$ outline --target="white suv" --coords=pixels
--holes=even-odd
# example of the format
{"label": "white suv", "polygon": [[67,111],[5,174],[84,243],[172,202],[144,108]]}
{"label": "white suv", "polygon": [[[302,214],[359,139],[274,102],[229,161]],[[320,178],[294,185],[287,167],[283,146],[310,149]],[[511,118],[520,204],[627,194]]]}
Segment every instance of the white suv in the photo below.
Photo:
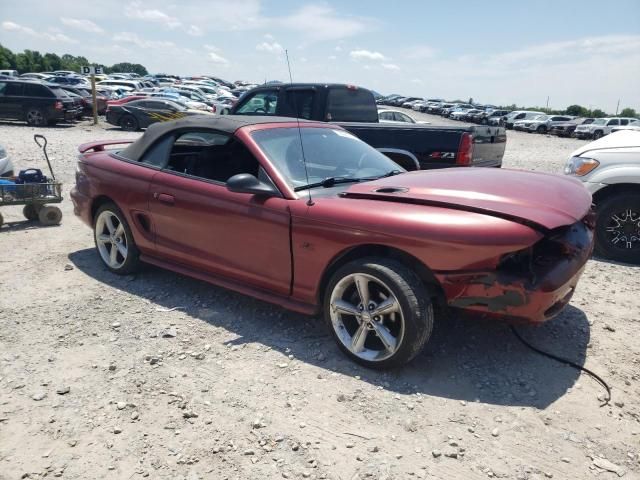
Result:
{"label": "white suv", "polygon": [[581,180],[592,195],[596,210],[595,249],[598,254],[604,257],[631,263],[640,264],[640,131],[626,130],[614,133],[585,145],[573,152],[566,165],[564,173]]}
{"label": "white suv", "polygon": [[593,123],[586,125],[580,125],[575,128],[575,136],[582,139],[592,139],[596,140],[610,133],[612,128],[618,126],[625,126],[637,119],[625,117],[617,118],[602,118],[596,119]]}

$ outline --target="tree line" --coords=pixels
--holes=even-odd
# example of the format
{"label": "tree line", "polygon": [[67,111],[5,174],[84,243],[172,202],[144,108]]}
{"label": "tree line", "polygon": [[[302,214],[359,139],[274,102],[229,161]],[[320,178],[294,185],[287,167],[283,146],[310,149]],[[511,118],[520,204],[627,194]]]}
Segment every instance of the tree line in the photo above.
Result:
{"label": "tree line", "polygon": [[[20,74],[32,72],[43,72],[61,70],[74,71],[79,73],[82,66],[95,65],[83,56],[75,56],[68,54],[60,56],[54,53],[49,53],[41,54],[40,52],[32,50],[25,50],[20,53],[14,53],[9,49],[0,44],[0,69],[6,69],[17,70]],[[143,65],[134,63],[123,62],[108,66],[104,66],[104,72],[108,74],[113,73],[136,73],[141,76],[148,75],[148,71]]]}

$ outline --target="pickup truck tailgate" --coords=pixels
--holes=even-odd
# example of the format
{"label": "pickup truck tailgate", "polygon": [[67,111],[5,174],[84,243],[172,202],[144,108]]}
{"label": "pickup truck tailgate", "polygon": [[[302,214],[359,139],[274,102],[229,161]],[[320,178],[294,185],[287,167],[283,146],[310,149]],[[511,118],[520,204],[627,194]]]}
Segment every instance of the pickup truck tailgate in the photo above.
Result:
{"label": "pickup truck tailgate", "polygon": [[[500,167],[506,144],[506,134],[504,128],[488,126],[470,126],[466,127],[422,125],[401,125],[366,123],[337,123],[341,126],[372,146],[397,161],[396,157],[403,152],[411,154],[421,169],[432,169],[462,166],[458,161],[458,157],[462,139],[465,133],[472,136],[473,146],[471,161],[464,166]],[[407,164],[401,163],[406,168]],[[408,168],[412,170],[417,168]]]}

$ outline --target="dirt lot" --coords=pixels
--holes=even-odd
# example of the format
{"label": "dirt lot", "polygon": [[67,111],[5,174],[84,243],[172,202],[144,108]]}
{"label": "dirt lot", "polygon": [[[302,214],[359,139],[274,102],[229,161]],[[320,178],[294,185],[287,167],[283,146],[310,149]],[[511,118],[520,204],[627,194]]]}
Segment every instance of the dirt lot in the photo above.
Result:
{"label": "dirt lot", "polygon": [[[602,375],[612,387],[613,401],[602,408],[603,389],[589,377],[524,348],[505,325],[478,320],[455,319],[438,325],[425,352],[405,370],[380,373],[358,367],[340,354],[321,322],[179,275],[148,266],[137,276],[122,278],[106,272],[94,251],[91,231],[73,216],[71,203],[65,199],[63,226],[46,228],[23,222],[19,208],[2,208],[7,224],[0,229],[0,466],[0,479],[59,477],[69,479],[265,479],[269,478],[386,479],[471,479],[488,478],[533,479],[640,478],[640,268],[591,259],[573,301],[558,318],[541,327],[520,327],[523,336],[539,347],[575,360]],[[54,166],[67,191],[73,183],[77,144],[90,140],[138,136],[83,122],[71,128],[34,129],[23,125],[0,124],[0,138],[19,168],[44,164],[31,136],[37,132],[47,135]],[[560,172],[568,154],[583,142],[509,131],[505,167]],[[423,116],[435,124],[441,118]]]}

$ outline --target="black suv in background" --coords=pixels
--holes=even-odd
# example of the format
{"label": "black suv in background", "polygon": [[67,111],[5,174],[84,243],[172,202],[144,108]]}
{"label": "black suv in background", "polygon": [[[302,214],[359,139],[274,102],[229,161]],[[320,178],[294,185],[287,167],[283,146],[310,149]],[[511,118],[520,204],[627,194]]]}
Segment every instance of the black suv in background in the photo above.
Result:
{"label": "black suv in background", "polygon": [[42,126],[60,121],[71,121],[80,113],[72,100],[59,86],[32,81],[8,80],[0,80],[0,119],[24,120],[31,126]]}

